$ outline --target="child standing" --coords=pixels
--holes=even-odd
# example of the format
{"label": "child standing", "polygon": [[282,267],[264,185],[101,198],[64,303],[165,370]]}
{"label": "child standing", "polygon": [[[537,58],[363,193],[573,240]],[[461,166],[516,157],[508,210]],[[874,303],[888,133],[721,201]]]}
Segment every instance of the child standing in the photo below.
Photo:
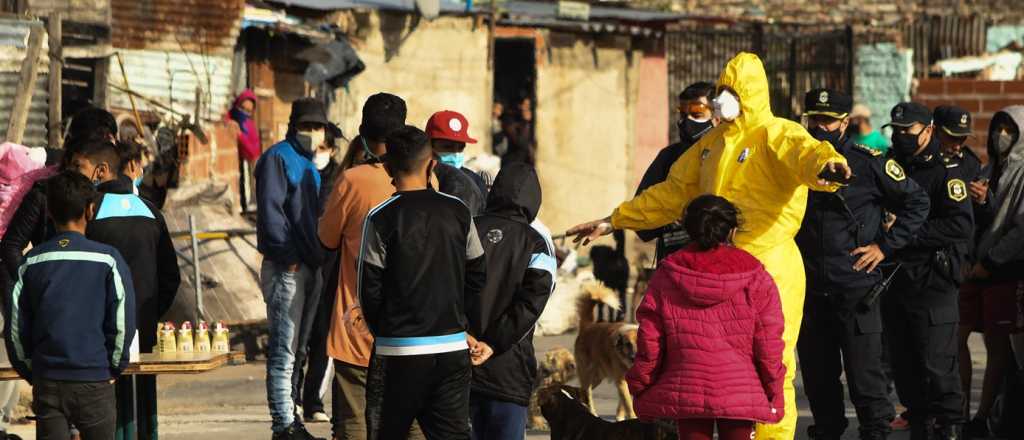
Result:
{"label": "child standing", "polygon": [[720,440],[747,440],[752,438],[755,422],[776,423],[784,416],[783,382],[786,370],[782,362],[784,321],[776,284],[756,258],[730,244],[739,224],[737,208],[721,196],[705,195],[695,199],[686,209],[684,227],[693,241],[688,247],[669,256],[659,267],[637,312],[639,329],[635,364],[626,377],[639,415],[643,418],[677,419],[680,440],[711,440],[717,423]]}
{"label": "child standing", "polygon": [[541,233],[530,226],[541,206],[541,187],[535,170],[525,163],[513,163],[501,168],[489,195],[485,215],[474,218],[487,261],[487,283],[478,298],[468,304],[471,320],[482,326],[474,330],[480,341],[492,347],[495,354],[491,360],[473,370],[470,407],[474,440],[521,440],[526,429],[527,409],[537,378],[536,362],[533,341],[533,331],[553,289],[557,270],[554,252]]}
{"label": "child standing", "polygon": [[128,364],[129,352],[135,330],[135,309],[132,279],[128,267],[116,249],[87,239],[84,235],[88,218],[94,215],[96,193],[90,180],[74,171],[66,171],[48,181],[46,194],[48,211],[59,234],[33,249],[25,258],[11,296],[8,347],[12,364],[21,377],[33,384],[33,410],[37,417],[37,439],[69,439],[69,421],[77,427],[83,440],[108,440],[114,437],[116,418],[114,381]]}
{"label": "child standing", "polygon": [[469,393],[471,370],[470,349],[478,350],[476,341],[467,343],[467,328],[478,328],[475,319],[466,315],[466,303],[475,301],[486,281],[486,264],[483,250],[469,210],[459,199],[431,190],[430,177],[434,164],[426,133],[407,124],[387,136],[384,166],[394,183],[397,193],[370,211],[366,218],[362,235],[357,292],[365,322],[375,339],[367,382],[367,423],[370,440],[406,438],[413,420],[417,420],[427,439],[469,440]]}

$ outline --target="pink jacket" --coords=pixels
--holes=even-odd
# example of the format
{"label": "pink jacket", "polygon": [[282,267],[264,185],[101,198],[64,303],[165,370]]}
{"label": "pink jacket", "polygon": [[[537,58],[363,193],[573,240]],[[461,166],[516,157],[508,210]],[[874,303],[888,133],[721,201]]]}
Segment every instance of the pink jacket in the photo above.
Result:
{"label": "pink jacket", "polygon": [[261,154],[262,150],[259,131],[252,116],[241,110],[241,103],[246,100],[250,100],[256,103],[257,99],[255,93],[249,89],[245,89],[234,101],[232,108],[229,112],[228,117],[238,123],[240,130],[238,137],[238,152],[243,159],[250,162],[255,162]]}
{"label": "pink jacket", "polygon": [[644,419],[728,418],[772,423],[780,421],[784,414],[783,382],[786,369],[782,361],[784,320],[776,285],[761,263],[749,253],[730,246],[723,246],[703,253],[692,247],[676,252],[664,260],[650,282],[649,288],[637,312],[639,327],[635,363],[626,377],[639,416]]}

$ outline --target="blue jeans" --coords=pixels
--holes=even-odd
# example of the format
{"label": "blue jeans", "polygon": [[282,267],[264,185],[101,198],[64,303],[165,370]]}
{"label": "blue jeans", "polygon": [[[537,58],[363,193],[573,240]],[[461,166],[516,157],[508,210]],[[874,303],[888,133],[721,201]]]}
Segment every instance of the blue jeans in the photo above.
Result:
{"label": "blue jeans", "polygon": [[493,399],[473,393],[470,400],[470,410],[472,429],[472,440],[523,440],[525,436],[527,417],[527,407],[513,403]]}
{"label": "blue jeans", "polygon": [[290,272],[286,266],[265,259],[261,268],[261,288],[267,308],[267,314],[269,333],[266,386],[273,432],[282,432],[294,424],[302,424],[295,416],[296,411],[292,393],[296,354],[307,345],[319,299],[319,271],[314,270],[303,264],[299,264],[297,272]]}

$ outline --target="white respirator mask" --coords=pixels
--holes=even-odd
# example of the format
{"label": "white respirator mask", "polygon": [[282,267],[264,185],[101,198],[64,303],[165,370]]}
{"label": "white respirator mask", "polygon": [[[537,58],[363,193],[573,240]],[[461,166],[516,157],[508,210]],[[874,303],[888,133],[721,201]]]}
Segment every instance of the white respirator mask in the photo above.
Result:
{"label": "white respirator mask", "polygon": [[732,93],[728,91],[722,91],[721,94],[712,101],[713,112],[716,117],[726,121],[734,121],[740,114],[740,104],[737,97]]}

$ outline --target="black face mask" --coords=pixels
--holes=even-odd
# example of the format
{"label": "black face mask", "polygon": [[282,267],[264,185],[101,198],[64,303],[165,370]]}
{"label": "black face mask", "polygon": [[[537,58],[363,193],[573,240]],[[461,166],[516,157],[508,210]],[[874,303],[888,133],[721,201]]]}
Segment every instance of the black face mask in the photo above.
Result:
{"label": "black face mask", "polygon": [[917,151],[920,147],[919,142],[920,133],[916,134],[902,133],[898,133],[894,131],[891,138],[893,151],[900,157],[907,158],[914,156]]}
{"label": "black face mask", "polygon": [[824,129],[819,126],[815,126],[807,131],[816,139],[820,141],[826,141],[833,145],[834,148],[838,149],[842,146],[844,138],[840,130],[838,129],[830,131]]}
{"label": "black face mask", "polygon": [[306,152],[314,152],[312,144],[312,137],[308,135],[300,133],[295,133],[295,139]]}
{"label": "black face mask", "polygon": [[684,141],[696,142],[714,126],[710,119],[706,121],[702,122],[695,121],[687,117],[679,120],[677,126],[681,142]]}
{"label": "black face mask", "polygon": [[858,123],[851,123],[848,127],[847,132],[855,135],[859,135],[861,132],[861,125]]}

